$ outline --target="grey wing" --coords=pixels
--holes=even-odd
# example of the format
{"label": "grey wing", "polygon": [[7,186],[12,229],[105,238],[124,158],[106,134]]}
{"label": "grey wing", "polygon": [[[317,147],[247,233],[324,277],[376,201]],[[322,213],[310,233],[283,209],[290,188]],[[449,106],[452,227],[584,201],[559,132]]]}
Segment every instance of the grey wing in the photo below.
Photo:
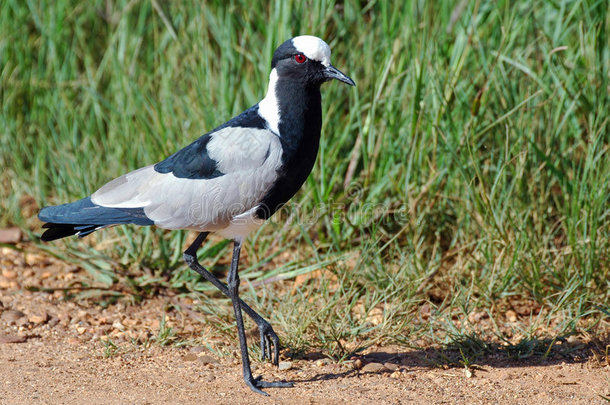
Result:
{"label": "grey wing", "polygon": [[[226,127],[208,135],[204,148],[196,142],[172,156],[173,166],[166,165],[159,168],[163,162],[136,170],[107,183],[91,196],[92,202],[100,206],[120,208],[143,208],[145,213],[157,226],[168,229],[190,229],[202,231],[211,231],[225,228],[232,219],[254,209],[270,188],[277,177],[277,171],[280,167],[282,150],[279,138],[269,130],[240,127]],[[205,155],[200,165],[194,164],[201,156],[196,154]],[[213,170],[208,167],[202,170],[202,164],[215,166]],[[185,169],[181,162],[187,162],[189,169]],[[199,173],[211,173],[206,176]]]}

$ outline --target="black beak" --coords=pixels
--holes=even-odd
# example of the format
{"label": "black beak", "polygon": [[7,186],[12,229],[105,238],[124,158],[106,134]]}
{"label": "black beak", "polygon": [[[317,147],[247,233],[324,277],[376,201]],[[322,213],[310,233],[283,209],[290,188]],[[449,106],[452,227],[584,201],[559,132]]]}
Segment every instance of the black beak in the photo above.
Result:
{"label": "black beak", "polygon": [[329,64],[324,70],[324,75],[328,80],[335,79],[336,79],[349,85],[354,86],[355,86],[355,82],[350,78],[333,66]]}

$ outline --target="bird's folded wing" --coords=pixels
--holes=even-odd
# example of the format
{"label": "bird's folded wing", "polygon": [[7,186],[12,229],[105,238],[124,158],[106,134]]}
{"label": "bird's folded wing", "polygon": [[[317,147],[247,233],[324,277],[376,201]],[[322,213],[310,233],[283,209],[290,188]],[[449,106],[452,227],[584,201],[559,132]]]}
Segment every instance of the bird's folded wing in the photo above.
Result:
{"label": "bird's folded wing", "polygon": [[109,182],[94,193],[91,197],[92,202],[100,206],[120,208],[143,208],[147,216],[158,226],[170,229],[209,229],[220,228],[234,217],[256,206],[277,178],[277,171],[281,164],[281,145],[278,137],[266,129],[240,127],[226,127],[205,135],[160,163],[136,170]]}

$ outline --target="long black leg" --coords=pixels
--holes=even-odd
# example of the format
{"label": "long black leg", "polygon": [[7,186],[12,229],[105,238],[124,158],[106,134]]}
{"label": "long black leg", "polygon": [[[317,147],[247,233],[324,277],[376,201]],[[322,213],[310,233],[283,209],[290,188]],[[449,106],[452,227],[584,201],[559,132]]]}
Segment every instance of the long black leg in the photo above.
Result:
{"label": "long black leg", "polygon": [[[277,366],[279,361],[279,346],[280,348],[279,338],[269,323],[249,306],[240,299],[239,302],[241,307],[252,320],[256,323],[259,329],[262,360],[268,359]],[[184,253],[184,258],[190,268],[198,273],[215,286],[225,295],[230,298],[232,296],[224,283],[223,283],[211,273],[201,266],[197,260],[197,251],[208,235],[207,231],[199,234],[195,240]]]}
{"label": "long black leg", "polygon": [[239,286],[238,265],[241,246],[241,242],[236,240],[234,243],[233,255],[230,270],[227,279],[227,286],[231,297],[235,315],[240,345],[244,380],[249,387],[255,392],[260,394],[269,395],[259,388],[278,387],[290,387],[294,384],[287,382],[266,382],[259,379],[261,378],[253,378],[250,366],[247,344],[241,310],[241,301],[239,298]]}

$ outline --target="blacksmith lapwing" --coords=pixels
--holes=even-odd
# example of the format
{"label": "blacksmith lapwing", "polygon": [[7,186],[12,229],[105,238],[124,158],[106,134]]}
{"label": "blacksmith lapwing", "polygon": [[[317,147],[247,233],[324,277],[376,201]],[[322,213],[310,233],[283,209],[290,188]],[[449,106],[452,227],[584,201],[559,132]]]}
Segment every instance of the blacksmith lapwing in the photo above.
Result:
{"label": "blacksmith lapwing", "polygon": [[[313,36],[298,36],[283,43],[274,52],[267,94],[260,102],[157,164],[138,169],[111,181],[88,197],[72,203],[42,208],[39,219],[46,222],[42,240],[49,241],[73,235],[83,237],[99,229],[120,224],[153,225],[166,229],[184,229],[200,232],[184,253],[184,259],[191,268],[213,284],[232,300],[240,344],[244,380],[253,391],[267,395],[260,388],[293,386],[287,382],[266,382],[252,376],[248,354],[241,309],[252,318],[259,328],[262,357],[278,365],[279,339],[270,324],[239,298],[238,262],[242,243],[247,234],[258,227],[292,197],[305,181],[312,169],[318,152],[322,120],[320,85],[334,78],[352,86],[355,82],[330,64],[330,47],[322,40]],[[233,255],[226,285],[219,280],[198,263],[196,253],[211,231],[234,241]]]}

